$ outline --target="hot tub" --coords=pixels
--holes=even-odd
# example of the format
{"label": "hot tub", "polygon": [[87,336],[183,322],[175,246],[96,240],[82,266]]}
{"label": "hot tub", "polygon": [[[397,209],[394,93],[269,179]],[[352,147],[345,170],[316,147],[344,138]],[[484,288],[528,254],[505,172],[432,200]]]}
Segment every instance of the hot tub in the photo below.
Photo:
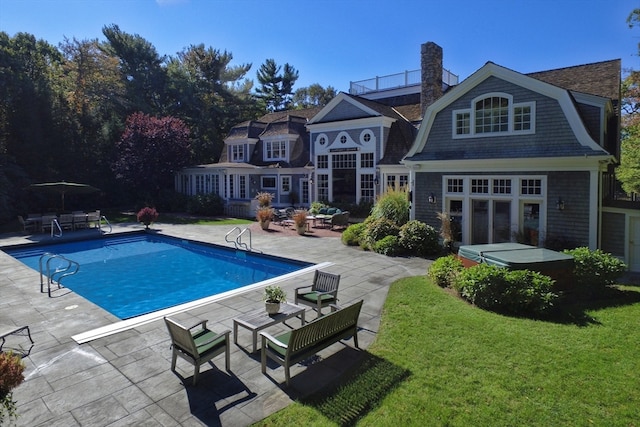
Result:
{"label": "hot tub", "polygon": [[470,245],[460,246],[458,256],[466,268],[482,263],[508,268],[514,270],[526,270],[536,271],[548,276],[555,280],[560,288],[566,288],[571,282],[572,273],[574,266],[573,256],[543,248],[516,243],[501,243],[497,244]]}

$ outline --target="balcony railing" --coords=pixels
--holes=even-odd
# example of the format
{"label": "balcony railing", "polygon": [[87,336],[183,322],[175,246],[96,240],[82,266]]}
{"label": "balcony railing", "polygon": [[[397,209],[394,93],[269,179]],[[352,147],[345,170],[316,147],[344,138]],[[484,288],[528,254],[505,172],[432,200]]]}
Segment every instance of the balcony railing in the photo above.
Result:
{"label": "balcony railing", "polygon": [[[353,95],[360,95],[373,92],[401,88],[411,86],[416,86],[421,84],[421,70],[413,70],[395,74],[383,76],[377,76],[374,78],[354,82],[350,82],[350,88],[349,93]],[[458,85],[458,76],[443,68],[443,83],[449,86]]]}

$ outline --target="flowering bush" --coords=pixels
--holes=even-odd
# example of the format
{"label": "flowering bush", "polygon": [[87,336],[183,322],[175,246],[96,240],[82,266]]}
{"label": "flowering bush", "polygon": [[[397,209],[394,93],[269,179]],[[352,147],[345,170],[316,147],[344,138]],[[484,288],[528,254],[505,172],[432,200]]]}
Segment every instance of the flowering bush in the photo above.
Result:
{"label": "flowering bush", "polygon": [[7,353],[0,353],[0,425],[2,425],[6,413],[10,417],[16,417],[16,404],[13,400],[13,394],[12,389],[21,384],[24,379],[23,373],[25,366],[19,355],[15,355],[11,352]]}
{"label": "flowering bush", "polygon": [[147,207],[143,207],[137,214],[137,218],[138,222],[140,222],[144,224],[148,227],[149,224],[156,221],[159,215],[155,208]]}

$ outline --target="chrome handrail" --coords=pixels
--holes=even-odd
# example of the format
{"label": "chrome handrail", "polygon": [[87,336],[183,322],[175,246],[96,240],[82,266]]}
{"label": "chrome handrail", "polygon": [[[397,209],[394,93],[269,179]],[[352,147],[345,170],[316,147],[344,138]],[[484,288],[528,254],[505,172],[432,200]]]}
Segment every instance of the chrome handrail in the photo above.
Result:
{"label": "chrome handrail", "polygon": [[[43,275],[47,277],[47,292],[49,297],[51,297],[51,284],[56,283],[59,290],[62,286],[61,280],[65,277],[76,274],[80,268],[80,264],[61,255],[47,252],[41,255],[39,259],[39,264],[41,293],[44,293],[44,284]],[[66,266],[60,267],[56,267],[52,273],[50,263],[54,259],[60,259],[66,262]],[[47,258],[45,265],[46,269],[43,269],[43,260]]]}

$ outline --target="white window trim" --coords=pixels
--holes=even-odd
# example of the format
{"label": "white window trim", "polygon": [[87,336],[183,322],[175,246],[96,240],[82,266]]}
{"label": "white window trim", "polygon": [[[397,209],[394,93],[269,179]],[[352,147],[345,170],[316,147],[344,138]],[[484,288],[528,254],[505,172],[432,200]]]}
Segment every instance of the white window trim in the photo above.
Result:
{"label": "white window trim", "polygon": [[[277,188],[278,183],[277,176],[275,175],[263,175],[265,176],[261,176],[261,189],[263,189],[276,190]],[[274,180],[274,186],[266,186],[265,183],[265,178],[272,179]]]}
{"label": "white window trim", "polygon": [[[230,162],[237,163],[241,163],[246,161],[246,145],[243,143],[239,144],[229,144],[228,147],[228,151],[229,149],[228,155]],[[240,148],[242,151],[242,158],[240,159],[236,158],[235,155],[234,150],[236,147]]]}
{"label": "white window trim", "polygon": [[[280,194],[283,195],[287,195],[291,193],[292,189],[292,176],[290,175],[283,175],[281,176],[280,177]],[[289,190],[287,191],[284,190],[284,183],[287,179],[289,183]]]}
{"label": "white window trim", "polygon": [[[452,110],[452,126],[451,133],[453,139],[459,139],[502,136],[535,134],[536,112],[536,101],[513,103],[513,96],[507,93],[493,92],[481,95],[471,100],[470,104],[470,108]],[[481,100],[491,97],[508,98],[508,131],[502,132],[476,133],[475,119],[475,103]],[[515,108],[524,107],[530,106],[531,124],[530,129],[515,131]],[[469,133],[465,134],[457,134],[457,115],[469,113]]]}
{"label": "white window trim", "polygon": [[[290,141],[285,139],[275,139],[273,140],[268,140],[264,141],[263,154],[263,160],[266,161],[278,161],[276,160],[288,161]],[[280,144],[284,144],[284,148],[279,151],[285,155],[277,156],[272,156],[268,153],[273,152],[272,145],[275,143]]]}

